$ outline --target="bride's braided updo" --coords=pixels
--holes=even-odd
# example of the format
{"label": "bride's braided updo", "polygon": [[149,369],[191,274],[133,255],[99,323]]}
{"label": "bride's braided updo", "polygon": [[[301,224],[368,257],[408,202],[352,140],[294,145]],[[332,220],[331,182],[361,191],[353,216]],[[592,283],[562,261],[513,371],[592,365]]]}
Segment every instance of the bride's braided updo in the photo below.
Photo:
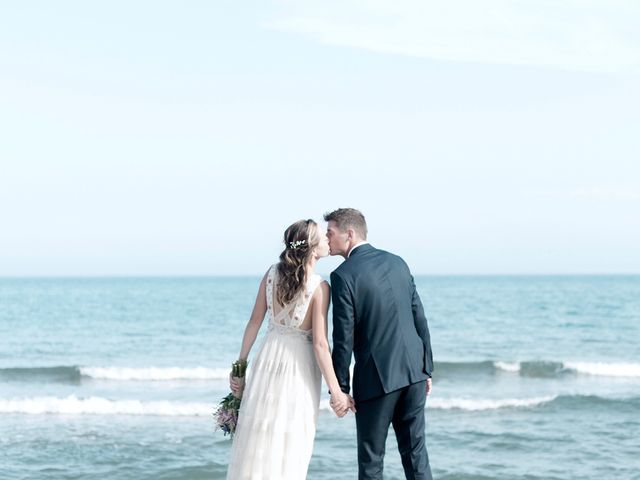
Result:
{"label": "bride's braided updo", "polygon": [[318,224],[311,219],[296,221],[284,231],[284,241],[285,247],[280,256],[280,261],[277,266],[278,274],[278,287],[276,291],[276,297],[279,304],[283,306],[291,302],[300,292],[306,283],[307,277],[307,265],[315,247],[319,244]]}

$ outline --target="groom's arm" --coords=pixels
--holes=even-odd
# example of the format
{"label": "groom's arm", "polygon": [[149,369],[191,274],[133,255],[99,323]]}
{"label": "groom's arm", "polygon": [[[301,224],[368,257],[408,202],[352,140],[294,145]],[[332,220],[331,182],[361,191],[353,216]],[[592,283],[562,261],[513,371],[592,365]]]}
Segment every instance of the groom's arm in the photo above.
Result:
{"label": "groom's arm", "polygon": [[424,372],[430,377],[432,376],[433,368],[433,357],[431,347],[429,330],[426,316],[425,315],[423,305],[417,291],[413,276],[410,276],[411,280],[412,296],[412,310],[416,331],[422,340],[424,347],[424,353],[425,357],[424,364]]}
{"label": "groom's arm", "polygon": [[350,390],[350,375],[349,370],[353,348],[354,316],[354,311],[353,298],[349,289],[343,278],[334,271],[330,277],[331,283],[333,310],[333,343],[332,360],[336,376],[341,389],[344,393],[349,394]]}

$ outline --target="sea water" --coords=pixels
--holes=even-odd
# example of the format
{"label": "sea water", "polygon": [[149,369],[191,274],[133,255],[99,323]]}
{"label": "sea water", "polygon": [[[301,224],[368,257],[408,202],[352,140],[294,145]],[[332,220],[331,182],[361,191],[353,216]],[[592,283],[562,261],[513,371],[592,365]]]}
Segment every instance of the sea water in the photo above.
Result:
{"label": "sea water", "polygon": [[[35,479],[158,479],[162,480],[223,479],[231,441],[216,429],[212,414],[219,400],[228,393],[228,372],[239,351],[242,334],[252,308],[260,277],[191,278],[88,278],[0,279],[0,480]],[[501,276],[419,277],[415,280],[429,320],[435,362],[434,389],[427,402],[427,446],[435,479],[640,479],[640,276]],[[340,420],[330,410],[324,385],[314,451],[308,479],[357,478],[356,421],[351,414]],[[394,435],[390,428],[385,461],[385,479],[404,478]]]}

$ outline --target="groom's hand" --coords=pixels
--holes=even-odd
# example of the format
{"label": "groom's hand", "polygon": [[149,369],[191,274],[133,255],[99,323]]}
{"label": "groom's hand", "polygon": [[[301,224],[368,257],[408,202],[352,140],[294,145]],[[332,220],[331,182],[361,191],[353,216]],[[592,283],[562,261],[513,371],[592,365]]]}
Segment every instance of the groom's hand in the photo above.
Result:
{"label": "groom's hand", "polygon": [[353,412],[351,413],[356,413],[355,402],[353,398],[349,395],[347,395],[350,404],[349,409]]}
{"label": "groom's hand", "polygon": [[431,394],[432,390],[432,378],[428,378],[427,380],[426,387],[426,394],[427,396]]}

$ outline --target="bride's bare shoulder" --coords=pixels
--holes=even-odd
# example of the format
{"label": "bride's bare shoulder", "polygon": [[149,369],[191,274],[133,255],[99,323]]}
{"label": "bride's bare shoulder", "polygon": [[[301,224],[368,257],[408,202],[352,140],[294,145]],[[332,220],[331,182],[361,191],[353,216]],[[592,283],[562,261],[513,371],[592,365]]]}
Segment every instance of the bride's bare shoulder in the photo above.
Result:
{"label": "bride's bare shoulder", "polygon": [[322,301],[326,298],[330,298],[330,294],[331,290],[329,283],[324,279],[320,281],[313,294],[313,300],[318,300]]}

